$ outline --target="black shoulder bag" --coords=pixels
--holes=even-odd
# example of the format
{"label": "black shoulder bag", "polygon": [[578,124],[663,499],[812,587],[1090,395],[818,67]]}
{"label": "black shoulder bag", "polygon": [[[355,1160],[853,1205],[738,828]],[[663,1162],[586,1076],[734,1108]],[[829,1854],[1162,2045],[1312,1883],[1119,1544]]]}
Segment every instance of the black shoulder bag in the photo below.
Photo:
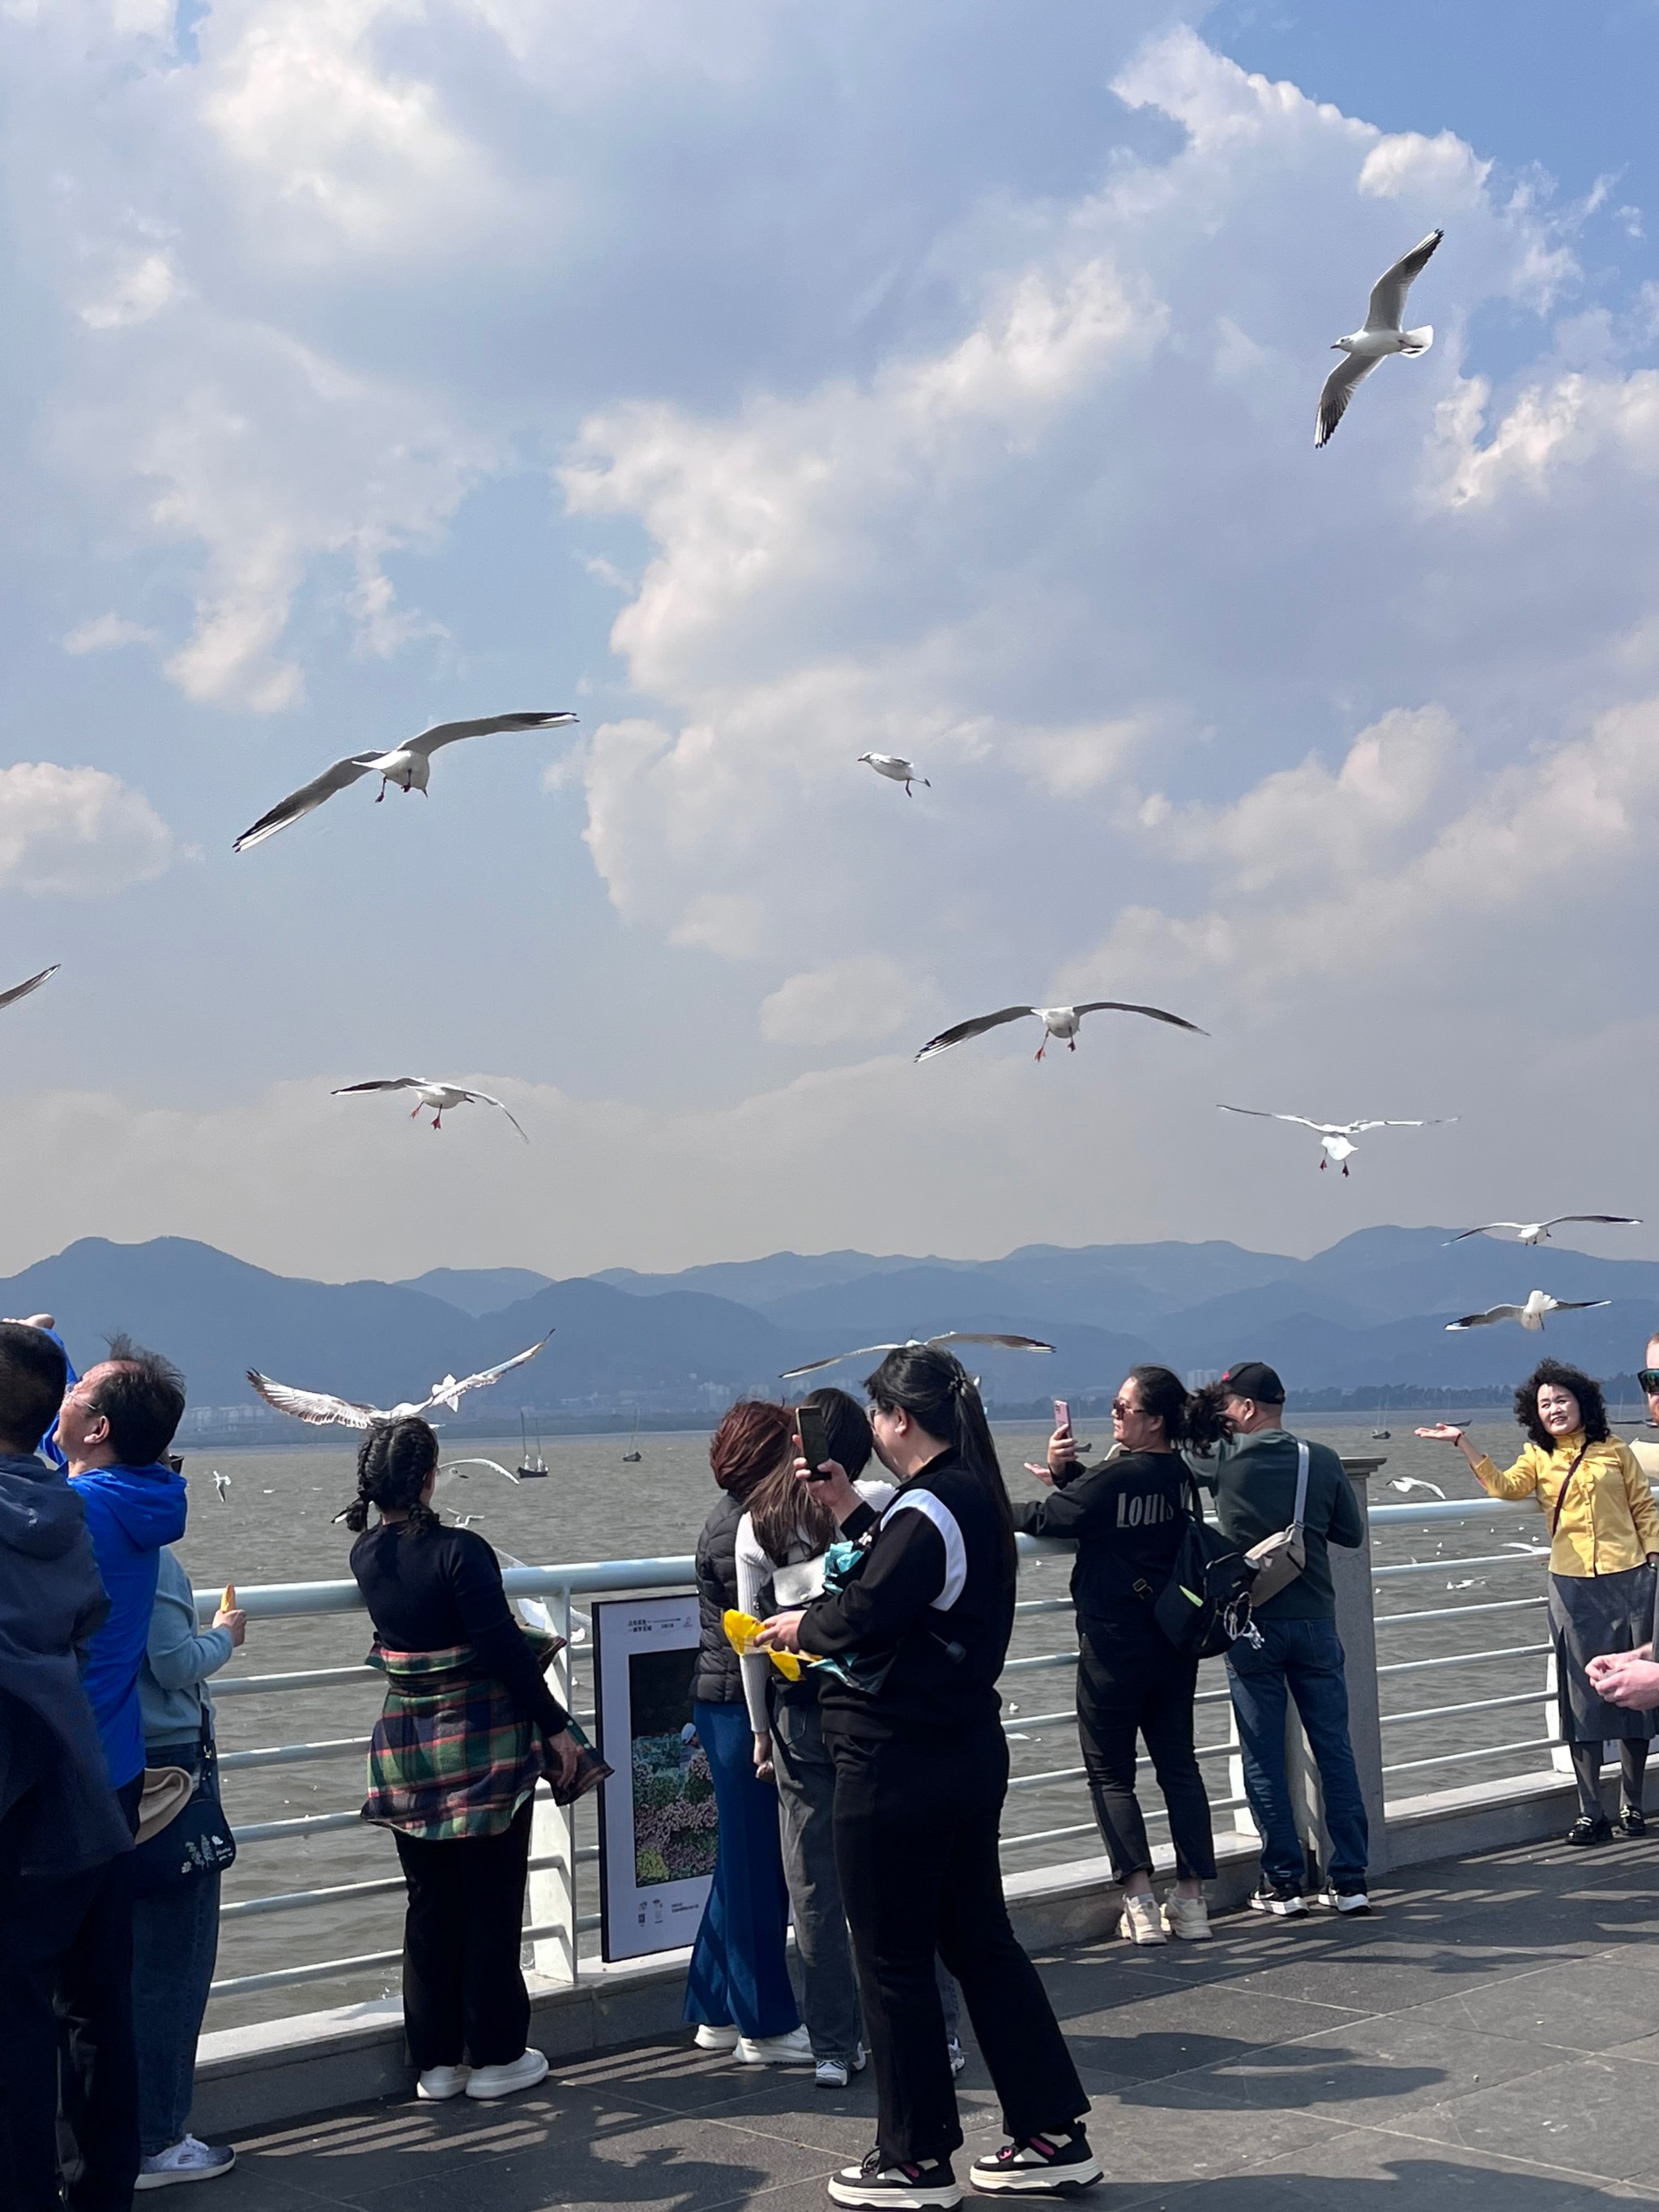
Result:
{"label": "black shoulder bag", "polygon": [[200,1761],[191,1796],[166,1826],[133,1850],[129,1863],[131,1893],[137,1898],[160,1893],[228,1868],[236,1857],[236,1844],[219,1798],[216,1756],[210,1717],[204,1703],[201,1728]]}
{"label": "black shoulder bag", "polygon": [[1160,1630],[1178,1650],[1198,1658],[1219,1655],[1241,1637],[1257,1638],[1251,1619],[1251,1588],[1255,1572],[1246,1557],[1219,1528],[1210,1526],[1203,1517],[1196,1480],[1188,1474],[1184,1526],[1170,1577],[1153,1601],[1153,1615]]}

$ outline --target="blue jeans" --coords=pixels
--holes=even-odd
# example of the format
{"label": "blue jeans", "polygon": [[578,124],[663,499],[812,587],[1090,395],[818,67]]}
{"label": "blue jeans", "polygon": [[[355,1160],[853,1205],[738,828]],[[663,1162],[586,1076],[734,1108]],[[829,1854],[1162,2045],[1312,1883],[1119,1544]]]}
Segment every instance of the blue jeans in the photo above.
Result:
{"label": "blue jeans", "polygon": [[753,1733],[744,1701],[729,1704],[693,1704],[693,1721],[710,1768],[719,1817],[718,1854],[708,1899],[697,1934],[688,1975],[684,2016],[690,2021],[713,2026],[734,2026],[748,2039],[788,2033],[801,2024],[787,1970],[786,1946],[789,1910],[780,1835],[778,1794],[773,1784],[757,1780],[753,1767]]}
{"label": "blue jeans", "polygon": [[[154,2156],[179,2142],[186,2132],[192,2099],[197,2045],[217,1956],[221,1876],[216,1870],[167,1891],[133,1899],[133,2020],[137,2056],[140,2148],[143,2157]],[[185,1766],[193,1772],[198,1762],[197,1745],[146,1747],[149,1765]]]}
{"label": "blue jeans", "polygon": [[1242,1640],[1231,1647],[1226,1662],[1237,1723],[1247,1801],[1262,1840],[1261,1871],[1267,1885],[1301,1892],[1307,1879],[1305,1855],[1291,1801],[1286,1758],[1287,1697],[1293,1698],[1318,1771],[1331,1853],[1327,1875],[1337,1891],[1364,1887],[1369,1827],[1349,1737],[1343,1650],[1334,1623],[1322,1619],[1258,1622],[1261,1649]]}

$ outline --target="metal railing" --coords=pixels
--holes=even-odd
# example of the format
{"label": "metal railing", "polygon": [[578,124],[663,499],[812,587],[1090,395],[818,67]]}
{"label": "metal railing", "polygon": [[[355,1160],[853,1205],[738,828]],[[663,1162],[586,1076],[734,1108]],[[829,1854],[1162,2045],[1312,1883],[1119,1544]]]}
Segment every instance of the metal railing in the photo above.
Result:
{"label": "metal railing", "polygon": [[[401,1952],[393,1947],[313,1956],[302,1935],[319,1917],[400,1896],[404,1886],[386,1832],[365,1827],[355,1808],[356,1776],[338,1808],[278,1815],[249,1804],[256,1817],[238,1817],[239,1777],[362,1760],[385,1679],[377,1670],[356,1662],[235,1676],[214,1681],[215,1701],[327,1694],[334,1726],[308,1740],[231,1746],[220,1753],[228,1806],[245,1862],[222,1909],[230,1951],[271,1952],[259,1931],[274,1922],[295,1931],[272,1964],[255,1957],[213,1984],[215,1999],[240,1999],[317,1983],[355,1984],[398,1966]],[[1014,1647],[1004,1674],[1005,1726],[1015,1754],[1006,1852],[1022,1855],[1096,1835],[1080,1764],[1030,1765],[1025,1746],[1075,1725],[1076,1712],[1057,1679],[1037,1713],[1023,1712],[1024,1683],[1037,1691],[1075,1668],[1077,1654],[1069,1597],[1030,1595],[1018,1601]],[[526,1941],[540,1972],[568,1981],[597,1929],[595,1814],[591,1801],[558,1809],[543,1790],[533,1813]],[[540,1599],[566,1644],[549,1674],[555,1692],[586,1724],[592,1722],[592,1655],[577,1598],[688,1588],[694,1577],[690,1556],[508,1568],[503,1577],[509,1597]],[[1534,1685],[1380,1711],[1381,1735],[1454,1729],[1455,1743],[1380,1761],[1381,1784],[1506,1758],[1517,1775],[1540,1771],[1559,1747],[1553,1729],[1516,1741],[1476,1742],[1470,1725],[1480,1716],[1528,1705],[1543,1711],[1551,1684],[1541,1677]],[[1210,1781],[1212,1810],[1246,1826],[1230,1698],[1218,1661],[1200,1673],[1198,1756]],[[1481,1498],[1371,1508],[1370,1526],[1375,1536],[1537,1519],[1533,1507]],[[252,1620],[298,1620],[362,1613],[358,1586],[348,1580],[243,1588],[238,1601]],[[1541,1589],[1516,1596],[1373,1613],[1378,1640],[1431,1631],[1437,1643],[1449,1623],[1485,1630],[1488,1615],[1513,1615],[1546,1603]],[[1377,1687],[1383,1697],[1400,1678],[1448,1668],[1518,1668],[1550,1654],[1550,1644],[1528,1638],[1486,1647],[1377,1658]],[[354,1854],[375,1853],[374,1869],[356,1875],[337,1860],[303,1887],[289,1882],[240,1893],[251,1868],[275,1846],[331,1857],[349,1836]],[[1461,1568],[1516,1569],[1547,1555],[1522,1548],[1370,1565],[1375,1595]],[[1063,1562],[1069,1547],[1021,1538],[1022,1581],[1037,1562]],[[1066,1632],[1052,1648],[1035,1648],[1052,1615],[1065,1614]],[[333,1709],[373,1685],[375,1695],[349,1717]],[[1148,1793],[1148,1822],[1166,1818],[1154,1793]],[[210,1616],[217,1593],[200,1592],[198,1607]]]}

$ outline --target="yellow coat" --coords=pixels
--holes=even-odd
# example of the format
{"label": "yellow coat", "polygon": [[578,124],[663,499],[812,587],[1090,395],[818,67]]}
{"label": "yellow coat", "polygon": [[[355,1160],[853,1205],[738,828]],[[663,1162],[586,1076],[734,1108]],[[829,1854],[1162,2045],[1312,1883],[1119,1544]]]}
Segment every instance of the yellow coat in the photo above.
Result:
{"label": "yellow coat", "polygon": [[[1553,1542],[1550,1571],[1570,1578],[1612,1574],[1641,1566],[1649,1553],[1659,1554],[1659,1515],[1648,1480],[1627,1444],[1618,1437],[1590,1445],[1574,1475]],[[1531,1442],[1510,1468],[1500,1470],[1490,1457],[1483,1456],[1474,1472],[1490,1494],[1510,1500],[1534,1494],[1547,1522],[1552,1520],[1568,1473],[1584,1440],[1582,1429],[1563,1439],[1550,1451]]]}

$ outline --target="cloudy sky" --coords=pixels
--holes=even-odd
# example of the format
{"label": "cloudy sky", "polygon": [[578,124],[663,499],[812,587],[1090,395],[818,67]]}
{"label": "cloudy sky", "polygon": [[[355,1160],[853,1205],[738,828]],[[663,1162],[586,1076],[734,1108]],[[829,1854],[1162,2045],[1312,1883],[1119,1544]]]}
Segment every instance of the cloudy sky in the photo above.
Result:
{"label": "cloudy sky", "polygon": [[[1659,857],[1659,169],[1644,94],[1659,64],[1659,10],[1627,0],[1181,6],[1178,0],[3,0],[4,344],[0,459],[0,985],[61,960],[49,988],[0,1018],[1,1269],[88,1234],[199,1236],[263,1264],[331,1278],[516,1261],[561,1274],[838,1246],[988,1255],[1021,1243],[1215,1237],[1306,1253],[1366,1223],[1650,1207],[1656,1226],[1603,1249],[1659,1254],[1648,1137],[1659,1079],[1659,999],[1648,986]],[[234,857],[232,837],[325,763],[452,716],[572,707],[579,731],[489,738],[439,757],[429,798],[356,788],[265,847]],[[1316,391],[1378,270],[1436,225],[1447,235],[1411,302],[1436,345],[1368,384],[1328,451],[1311,447]],[[915,1066],[935,1029],[1005,1002],[1153,999],[1211,1030],[1209,1041],[1104,1016],[1039,1066],[1024,1028]],[[389,1100],[331,1099],[331,1085],[412,1071],[456,1076],[506,1097],[533,1142],[478,1109],[432,1135]],[[1458,1115],[1455,1127],[1373,1136],[1343,1182],[1305,1133],[1218,1115],[1219,1100],[1321,1117]],[[867,748],[914,754],[932,780],[913,799],[854,763]]]}

